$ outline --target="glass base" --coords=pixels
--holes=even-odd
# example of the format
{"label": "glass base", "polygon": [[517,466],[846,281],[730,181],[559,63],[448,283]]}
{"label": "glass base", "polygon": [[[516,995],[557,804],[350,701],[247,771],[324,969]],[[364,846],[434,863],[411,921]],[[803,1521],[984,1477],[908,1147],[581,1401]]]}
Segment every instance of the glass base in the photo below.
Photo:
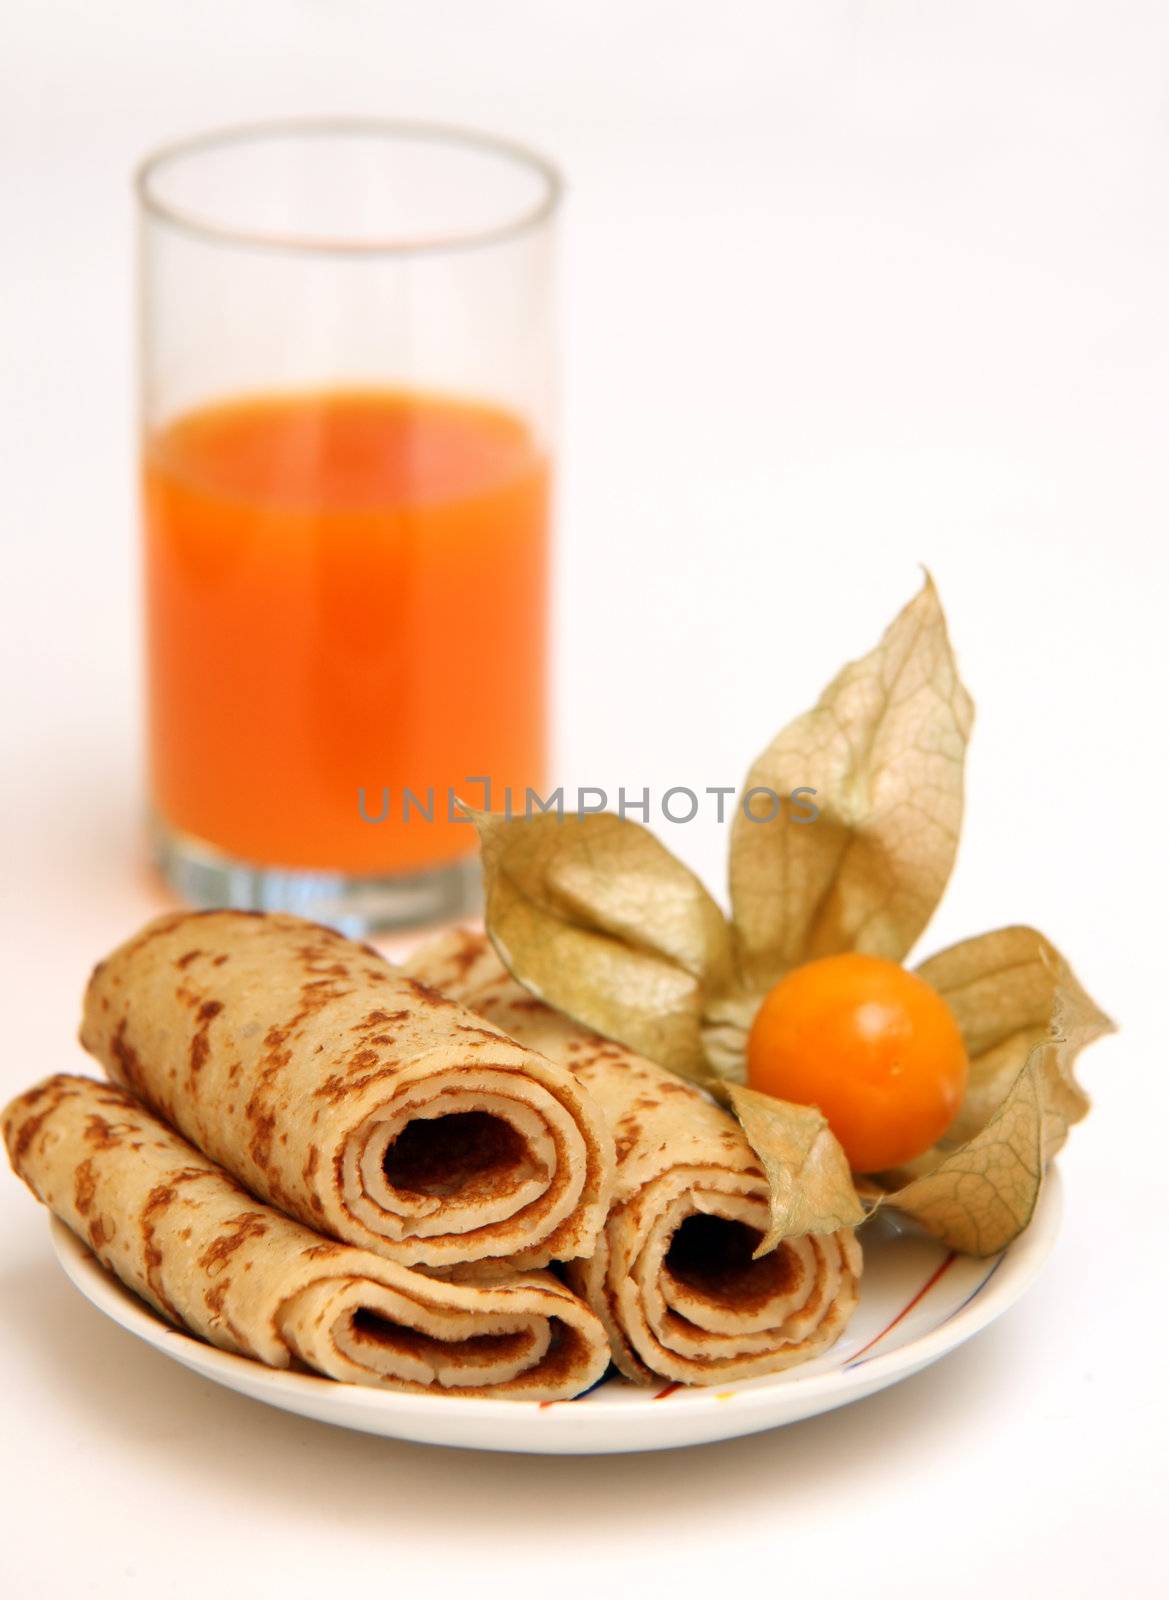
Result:
{"label": "glass base", "polygon": [[408,875],[361,876],[332,871],[257,866],[238,861],[155,820],[153,830],[155,859],[168,883],[185,900],[201,909],[222,908],[290,912],[327,924],[352,937],[446,921],[477,912],[482,904],[479,865],[475,857]]}

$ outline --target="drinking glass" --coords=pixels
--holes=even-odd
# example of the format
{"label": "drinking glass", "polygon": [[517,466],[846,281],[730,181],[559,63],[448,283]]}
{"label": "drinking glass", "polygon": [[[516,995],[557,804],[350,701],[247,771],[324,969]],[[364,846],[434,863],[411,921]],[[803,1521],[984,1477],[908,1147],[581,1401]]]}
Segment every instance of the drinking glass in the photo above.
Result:
{"label": "drinking glass", "polygon": [[142,480],[149,788],[158,859],[169,882],[194,904],[293,909],[353,931],[433,920],[465,910],[475,895],[475,831],[457,802],[489,808],[505,790],[538,792],[546,776],[546,634],[550,522],[553,237],[560,181],[544,159],[497,139],[429,125],[333,120],[275,123],[205,134],[155,153],[140,167]]}

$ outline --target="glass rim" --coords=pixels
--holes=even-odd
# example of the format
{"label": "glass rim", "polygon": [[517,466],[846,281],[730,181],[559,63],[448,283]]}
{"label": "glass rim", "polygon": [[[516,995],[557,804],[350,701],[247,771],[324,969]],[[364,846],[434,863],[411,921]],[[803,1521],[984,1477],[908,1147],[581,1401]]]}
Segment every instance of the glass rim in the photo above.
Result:
{"label": "glass rim", "polygon": [[[454,125],[424,120],[370,117],[323,116],[278,118],[223,126],[168,142],[149,151],[133,169],[133,184],[141,214],[208,243],[300,256],[343,257],[388,257],[455,253],[505,243],[539,228],[554,214],[563,192],[563,179],[556,166],[529,146],[497,135]],[[171,162],[227,146],[280,136],[326,137],[364,135],[453,146],[502,158],[526,168],[540,179],[543,189],[535,203],[504,222],[431,238],[334,239],[273,233],[221,224],[168,203],[154,188],[154,181]]]}

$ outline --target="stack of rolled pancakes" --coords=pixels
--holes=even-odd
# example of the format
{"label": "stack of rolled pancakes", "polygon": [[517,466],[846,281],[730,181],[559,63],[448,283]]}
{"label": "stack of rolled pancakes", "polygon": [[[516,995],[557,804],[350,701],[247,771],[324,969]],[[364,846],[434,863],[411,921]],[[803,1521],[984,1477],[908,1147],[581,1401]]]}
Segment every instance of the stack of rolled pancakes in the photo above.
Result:
{"label": "stack of rolled pancakes", "polygon": [[569,1398],[596,1383],[612,1357],[627,1377],[705,1383],[776,1370],[824,1349],[839,1333],[856,1301],[859,1253],[850,1233],[786,1241],[757,1262],[751,1256],[766,1221],[766,1184],[734,1120],[678,1080],[532,1000],[504,971],[483,935],[457,933],[426,948],[404,972],[332,931],[290,916],[218,912],[161,917],[99,964],[86,992],[82,1038],[114,1084],[59,1075],[15,1100],[3,1117],[12,1164],[38,1196],[93,1248],[105,1265],[165,1316],[223,1348],[279,1366],[298,1364],[331,1377],[401,1389],[540,1400]]}

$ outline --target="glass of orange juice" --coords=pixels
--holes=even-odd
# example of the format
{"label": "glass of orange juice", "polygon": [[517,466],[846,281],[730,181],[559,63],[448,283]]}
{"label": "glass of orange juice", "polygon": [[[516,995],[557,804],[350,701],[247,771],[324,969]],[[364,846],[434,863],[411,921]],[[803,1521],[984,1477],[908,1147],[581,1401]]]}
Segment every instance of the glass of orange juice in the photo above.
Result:
{"label": "glass of orange juice", "polygon": [[476,893],[475,832],[458,804],[498,806],[504,793],[538,795],[546,777],[546,641],[549,535],[552,248],[559,179],[540,157],[500,141],[438,127],[366,121],[276,123],[203,135],[154,154],[140,169],[143,518],[149,783],[158,857],[171,885],[196,904],[295,909],[353,930],[430,920],[463,911]]}

